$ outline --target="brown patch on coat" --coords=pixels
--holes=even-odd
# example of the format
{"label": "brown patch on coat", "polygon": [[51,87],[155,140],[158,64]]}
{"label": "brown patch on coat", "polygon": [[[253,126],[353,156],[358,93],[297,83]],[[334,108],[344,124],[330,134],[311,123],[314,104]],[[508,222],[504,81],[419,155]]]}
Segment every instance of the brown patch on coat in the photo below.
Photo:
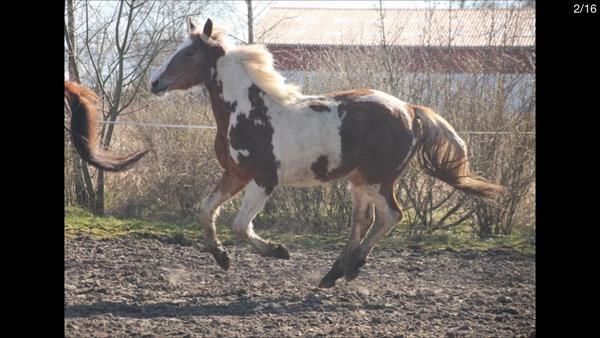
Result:
{"label": "brown patch on coat", "polygon": [[[235,125],[228,132],[231,115],[236,109],[237,102],[228,102],[223,99],[223,92],[222,83],[217,80],[216,62],[219,57],[224,55],[224,51],[219,45],[210,49],[217,48],[214,58],[210,60],[211,68],[208,72],[213,74],[210,80],[206,83],[214,116],[217,124],[217,133],[214,144],[216,156],[221,167],[230,175],[237,177],[243,181],[255,180],[257,184],[265,189],[266,193],[270,194],[278,183],[277,168],[279,164],[275,159],[273,152],[272,139],[273,131],[264,101],[260,96],[262,92],[257,86],[253,85],[248,89],[248,97],[251,103],[251,108],[248,116],[238,115]],[[243,149],[249,151],[248,156],[238,155],[239,164],[233,159],[230,153],[230,146],[235,149]],[[257,125],[254,121],[262,122]]]}
{"label": "brown patch on coat", "polygon": [[322,181],[329,181],[329,175],[327,171],[328,165],[328,160],[327,156],[321,155],[323,156],[319,156],[317,160],[311,165],[311,169],[314,173],[316,178]]}
{"label": "brown patch on coat", "polygon": [[230,175],[239,177],[243,179],[249,179],[249,174],[244,172],[238,167],[236,162],[231,157],[229,153],[229,142],[227,134],[227,130],[229,125],[230,116],[237,106],[237,102],[227,102],[222,99],[222,83],[216,80],[216,75],[207,85],[213,113],[217,126],[217,133],[215,137],[214,146],[216,156],[220,166]]}
{"label": "brown patch on coat", "polygon": [[211,61],[212,66],[209,71],[212,75],[210,79],[206,84],[211,104],[217,127],[217,131],[214,142],[215,153],[219,164],[225,171],[228,175],[236,177],[244,182],[248,182],[253,178],[253,174],[248,166],[241,166],[231,157],[230,150],[230,135],[228,135],[229,122],[231,115],[235,110],[237,106],[237,102],[228,102],[223,99],[223,90],[221,81],[217,80],[218,75],[216,69],[216,63],[219,57],[224,55],[224,51],[220,46],[216,46],[214,58]]}
{"label": "brown patch on coat", "polygon": [[383,104],[375,102],[349,102],[340,104],[339,110],[347,113],[342,123],[342,127],[340,133],[342,137],[342,157],[345,162],[356,163],[359,172],[368,184],[374,184],[394,181],[400,173],[399,166],[410,154],[410,150],[413,138],[412,130],[408,129],[403,115],[397,111],[391,110]]}
{"label": "brown patch on coat", "polygon": [[[273,130],[262,95],[265,95],[254,83],[248,90],[248,97],[251,104],[251,108],[248,115],[238,115],[237,120],[229,133],[229,140],[232,148],[239,150],[244,149],[250,153],[246,156],[241,154],[238,156],[239,166],[253,178],[259,186],[263,187],[266,193],[270,194],[278,183],[277,168],[279,164],[276,160],[274,155],[272,142]],[[257,125],[255,121],[261,121]]]}
{"label": "brown patch on coat", "polygon": [[363,88],[358,88],[360,89],[355,89],[342,91],[338,91],[325,94],[323,96],[331,97],[337,101],[349,102],[354,100],[358,97],[365,96],[373,94],[373,92],[371,89]]}
{"label": "brown patch on coat", "polygon": [[331,112],[331,109],[325,104],[321,102],[313,102],[308,105],[308,107],[314,111],[319,112]]}
{"label": "brown patch on coat", "polygon": [[[381,194],[386,197],[391,208],[396,211],[400,210],[393,192],[393,186],[395,181],[408,164],[415,151],[411,145],[415,136],[411,125],[402,111],[403,107],[391,109],[382,103],[374,102],[357,102],[356,98],[371,94],[371,90],[355,90],[351,91],[325,95],[330,95],[340,102],[338,109],[340,116],[345,116],[341,125],[340,132],[342,147],[342,162],[340,166],[327,172],[328,159],[324,156],[319,157],[311,166],[316,178],[323,181],[328,181],[343,177],[356,170],[365,184],[381,184]],[[414,113],[409,111],[409,116]]]}

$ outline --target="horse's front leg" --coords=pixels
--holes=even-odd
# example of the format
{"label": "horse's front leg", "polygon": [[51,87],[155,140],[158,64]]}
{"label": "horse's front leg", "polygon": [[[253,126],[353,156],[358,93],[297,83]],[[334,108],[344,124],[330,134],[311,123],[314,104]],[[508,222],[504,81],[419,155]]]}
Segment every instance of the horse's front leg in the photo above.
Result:
{"label": "horse's front leg", "polygon": [[260,210],[263,208],[270,195],[266,193],[265,189],[257,185],[255,181],[251,181],[246,187],[239,211],[235,218],[233,226],[234,231],[239,238],[246,241],[262,255],[285,259],[289,259],[289,251],[285,247],[278,243],[264,240],[254,232],[252,221]]}
{"label": "horse's front leg", "polygon": [[230,262],[227,252],[223,249],[222,245],[217,236],[215,222],[220,206],[233,197],[243,188],[247,185],[248,180],[243,179],[225,172],[212,192],[203,204],[200,213],[200,223],[204,228],[205,250],[212,254],[220,267],[226,270],[229,268]]}

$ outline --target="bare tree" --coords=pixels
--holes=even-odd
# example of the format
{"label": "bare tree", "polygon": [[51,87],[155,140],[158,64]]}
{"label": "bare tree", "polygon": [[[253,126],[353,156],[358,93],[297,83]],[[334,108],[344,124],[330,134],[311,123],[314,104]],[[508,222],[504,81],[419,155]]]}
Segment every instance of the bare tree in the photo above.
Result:
{"label": "bare tree", "polygon": [[[66,137],[67,146],[71,149],[71,157],[74,180],[75,198],[79,206],[90,206],[90,201],[93,201],[94,192],[93,185],[90,175],[89,169],[87,165],[79,156],[73,147],[70,146],[70,138]],[[77,56],[77,45],[75,37],[75,18],[74,14],[75,10],[73,0],[65,0],[65,6],[67,20],[64,25],[64,32],[67,51],[69,80],[77,82],[80,82],[80,78],[76,60]]]}
{"label": "bare tree", "polygon": [[254,22],[253,11],[252,0],[246,0],[247,8],[247,16],[248,24],[247,22],[248,30],[248,43],[253,45],[254,41]]}
{"label": "bare tree", "polygon": [[[117,2],[84,2],[82,7],[84,22],[82,44],[85,51],[78,61],[84,72],[85,77],[102,96],[104,105],[103,120],[108,123],[103,126],[100,134],[102,147],[108,150],[114,133],[114,122],[132,103],[135,97],[144,91],[147,73],[154,59],[174,41],[182,31],[185,16],[199,14],[208,3],[195,1],[173,2],[122,0]],[[89,194],[93,200],[92,211],[99,215],[104,215],[104,171],[98,170],[93,194]]]}
{"label": "bare tree", "polygon": [[[267,2],[263,1],[254,2],[251,0],[245,0],[245,10],[243,11],[233,2],[229,3],[225,2],[224,9],[232,16],[234,21],[245,22],[245,26],[244,37],[233,37],[238,41],[245,44],[252,44],[260,40],[265,33],[264,29],[259,36],[255,36],[255,22],[266,9],[271,5],[271,1]],[[269,30],[273,28],[272,26]]]}

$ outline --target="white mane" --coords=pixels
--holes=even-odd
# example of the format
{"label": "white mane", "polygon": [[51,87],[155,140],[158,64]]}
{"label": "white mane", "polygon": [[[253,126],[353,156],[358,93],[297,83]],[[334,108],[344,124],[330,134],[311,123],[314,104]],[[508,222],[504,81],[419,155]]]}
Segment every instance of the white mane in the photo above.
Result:
{"label": "white mane", "polygon": [[221,27],[214,27],[210,38],[198,30],[192,33],[198,36],[204,41],[208,43],[218,43],[224,48],[227,54],[244,66],[252,82],[278,103],[283,104],[289,104],[295,102],[298,98],[302,96],[299,86],[285,83],[285,78],[279,73],[275,69],[272,55],[264,45],[234,46],[227,37],[226,30]]}
{"label": "white mane", "polygon": [[272,54],[268,51],[266,47],[262,45],[250,45],[246,46],[238,46],[231,49],[227,54],[238,61],[243,65],[252,81],[269,96],[280,104],[289,104],[294,102],[302,96],[299,86],[285,83],[285,78],[274,69]]}

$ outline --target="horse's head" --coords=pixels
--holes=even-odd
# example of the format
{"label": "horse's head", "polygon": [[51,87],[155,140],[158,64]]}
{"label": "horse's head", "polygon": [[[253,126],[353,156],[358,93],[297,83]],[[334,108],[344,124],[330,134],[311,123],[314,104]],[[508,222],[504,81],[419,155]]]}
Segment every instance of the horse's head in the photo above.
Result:
{"label": "horse's head", "polygon": [[157,69],[152,74],[150,78],[150,90],[153,94],[160,95],[168,91],[177,89],[184,90],[193,86],[206,83],[210,79],[211,73],[211,68],[215,67],[217,58],[225,53],[223,47],[219,41],[213,37],[213,26],[212,21],[208,18],[201,33],[190,17],[188,23],[189,35],[187,40],[183,42],[171,56]]}

